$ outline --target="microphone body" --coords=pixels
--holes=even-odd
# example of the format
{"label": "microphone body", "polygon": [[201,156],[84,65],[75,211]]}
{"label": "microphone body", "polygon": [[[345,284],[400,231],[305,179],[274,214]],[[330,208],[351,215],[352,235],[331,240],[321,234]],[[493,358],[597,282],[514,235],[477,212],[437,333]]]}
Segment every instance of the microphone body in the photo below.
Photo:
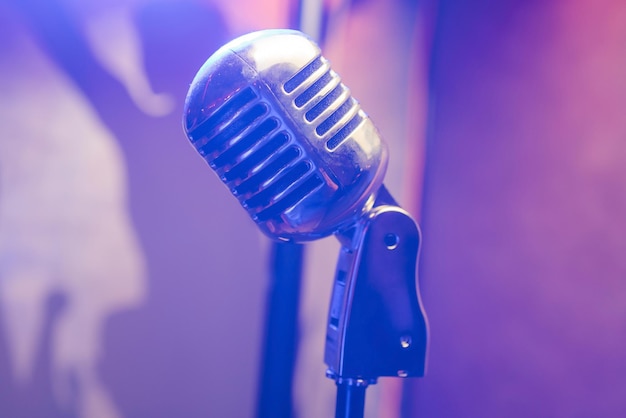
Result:
{"label": "microphone body", "polygon": [[387,150],[376,128],[324,57],[316,44],[301,32],[290,30],[266,30],[245,35],[223,46],[206,61],[192,82],[185,104],[183,125],[188,138],[265,234],[277,240],[300,242],[327,236],[348,227],[370,209],[383,180],[387,164]]}
{"label": "microphone body", "polygon": [[426,368],[428,325],[419,295],[415,274],[421,238],[418,226],[408,213],[399,207],[382,184],[387,164],[387,150],[377,130],[310,38],[294,30],[268,30],[245,35],[223,46],[206,61],[192,82],[185,103],[183,126],[189,140],[263,231],[276,240],[300,242],[335,234],[342,244],[334,282],[328,319],[325,358],[329,375],[341,386],[364,387],[382,376],[423,376]]}

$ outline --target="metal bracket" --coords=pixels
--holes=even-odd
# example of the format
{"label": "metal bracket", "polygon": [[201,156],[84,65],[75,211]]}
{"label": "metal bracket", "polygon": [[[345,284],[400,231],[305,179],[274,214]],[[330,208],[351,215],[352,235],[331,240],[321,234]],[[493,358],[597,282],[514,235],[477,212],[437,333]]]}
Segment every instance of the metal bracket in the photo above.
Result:
{"label": "metal bracket", "polygon": [[339,236],[342,245],[337,266],[328,317],[325,358],[328,369],[327,375],[337,381],[349,379],[365,383],[375,383],[378,377],[388,376],[409,377],[419,377],[425,374],[428,340],[428,329],[427,320],[421,301],[416,279],[416,270],[420,241],[420,232],[416,223],[407,212],[400,208],[383,186],[379,192],[373,207],[363,219],[352,228]]}

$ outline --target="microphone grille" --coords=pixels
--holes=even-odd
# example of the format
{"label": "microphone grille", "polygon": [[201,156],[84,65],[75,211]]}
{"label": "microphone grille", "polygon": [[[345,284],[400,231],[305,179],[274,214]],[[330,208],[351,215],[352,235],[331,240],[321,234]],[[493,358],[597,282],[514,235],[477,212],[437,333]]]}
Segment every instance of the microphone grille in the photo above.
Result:
{"label": "microphone grille", "polygon": [[234,94],[215,110],[200,124],[188,133],[191,142],[200,154],[215,171],[256,222],[263,222],[276,217],[325,183],[317,172],[315,165],[299,144],[292,140],[293,135],[277,116],[271,114],[271,107],[253,87],[249,86]]}
{"label": "microphone grille", "polygon": [[382,183],[387,163],[386,148],[375,127],[312,40],[300,32],[288,30],[267,30],[245,35],[232,41],[215,52],[204,64],[192,82],[185,103],[184,128],[192,144],[237,198],[252,218],[268,236],[283,240],[307,241],[328,235],[350,225],[360,216]]}

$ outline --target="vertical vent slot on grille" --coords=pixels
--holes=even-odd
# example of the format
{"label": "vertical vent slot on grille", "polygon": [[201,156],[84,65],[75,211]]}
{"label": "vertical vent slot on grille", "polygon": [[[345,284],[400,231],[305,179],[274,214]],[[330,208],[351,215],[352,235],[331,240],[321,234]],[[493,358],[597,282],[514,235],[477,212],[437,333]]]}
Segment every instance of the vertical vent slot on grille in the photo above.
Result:
{"label": "vertical vent slot on grille", "polygon": [[284,88],[287,93],[291,93],[293,91],[299,86],[318,69],[322,66],[322,61],[321,56],[319,56],[303,68],[284,84]]}
{"label": "vertical vent slot on grille", "polygon": [[193,130],[189,133],[191,142],[195,144],[198,140],[208,135],[216,128],[223,124],[230,119],[241,109],[256,98],[257,96],[250,86],[231,97],[210,116]]}
{"label": "vertical vent slot on grille", "polygon": [[275,204],[260,212],[256,216],[259,222],[263,222],[273,218],[277,218],[282,213],[286,210],[292,207],[324,183],[324,181],[320,178],[318,174],[314,174],[307,179],[292,191],[285,196]]}
{"label": "vertical vent slot on grille", "polygon": [[270,118],[265,120],[233,145],[229,147],[212,162],[216,168],[224,167],[223,166],[228,163],[234,163],[236,158],[250,148],[260,141],[278,127],[279,123],[275,118]]}
{"label": "vertical vent slot on grille", "polygon": [[355,104],[355,102],[351,97],[347,100],[325,120],[316,128],[316,133],[321,136],[325,134],[334,126],[340,121],[342,117],[346,115]]}
{"label": "vertical vent slot on grille", "polygon": [[266,188],[246,201],[246,206],[250,208],[263,207],[267,206],[275,196],[286,190],[306,174],[311,169],[311,163],[307,161],[301,161],[290,169],[283,175]]}
{"label": "vertical vent slot on grille", "polygon": [[267,105],[262,103],[258,103],[250,109],[237,117],[220,132],[213,137],[205,144],[197,149],[202,156],[207,156],[213,152],[222,148],[224,144],[237,135],[241,134],[244,130],[262,116],[268,111]]}
{"label": "vertical vent slot on grille", "polygon": [[363,117],[357,113],[349,122],[332,137],[327,141],[326,145],[328,149],[332,151],[340,145],[358,126],[363,120]]}
{"label": "vertical vent slot on grille", "polygon": [[273,161],[257,173],[236,187],[234,191],[236,195],[243,195],[258,190],[261,185],[272,177],[294,160],[300,156],[301,151],[297,146],[292,146],[288,148]]}
{"label": "vertical vent slot on grille", "polygon": [[286,132],[280,132],[274,136],[266,143],[244,160],[224,174],[225,181],[229,182],[238,179],[246,179],[251,170],[264,161],[286,144],[290,140]]}
{"label": "vertical vent slot on grille", "polygon": [[330,72],[326,72],[314,83],[296,98],[294,104],[299,108],[303,106],[307,103],[317,94],[321,91],[323,87],[330,83],[332,79]]}
{"label": "vertical vent slot on grille", "polygon": [[337,100],[345,90],[344,85],[340,84],[337,86],[319,102],[305,114],[305,117],[308,122],[311,122],[324,112],[325,110],[329,108],[331,104]]}

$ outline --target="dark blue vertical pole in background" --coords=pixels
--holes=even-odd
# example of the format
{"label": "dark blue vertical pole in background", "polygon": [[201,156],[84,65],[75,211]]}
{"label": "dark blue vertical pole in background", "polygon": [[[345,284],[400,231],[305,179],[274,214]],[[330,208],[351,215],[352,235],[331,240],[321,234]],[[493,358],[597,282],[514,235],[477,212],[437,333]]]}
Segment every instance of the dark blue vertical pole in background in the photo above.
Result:
{"label": "dark blue vertical pole in background", "polygon": [[302,273],[303,245],[290,243],[273,243],[270,259],[270,286],[268,292],[263,350],[261,360],[257,414],[258,418],[287,418],[295,416],[292,395],[293,380],[298,341],[298,317],[301,281]]}

